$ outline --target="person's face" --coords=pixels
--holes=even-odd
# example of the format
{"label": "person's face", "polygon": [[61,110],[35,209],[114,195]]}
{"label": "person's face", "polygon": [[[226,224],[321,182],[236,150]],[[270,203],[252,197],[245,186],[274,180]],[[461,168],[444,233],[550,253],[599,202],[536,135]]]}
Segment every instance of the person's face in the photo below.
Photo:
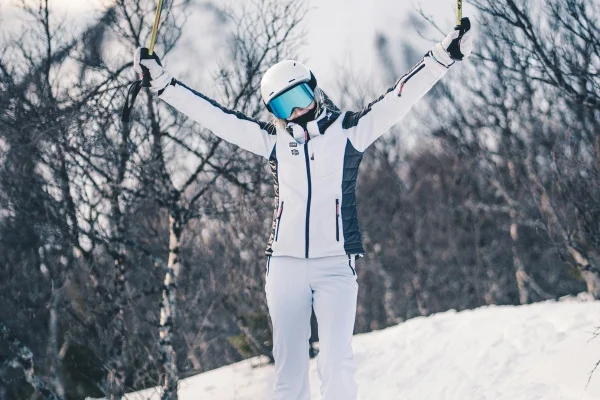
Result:
{"label": "person's face", "polygon": [[305,114],[314,108],[316,104],[314,100],[305,108],[299,108],[297,107],[293,109],[292,113],[288,119],[286,120],[290,121],[295,119]]}

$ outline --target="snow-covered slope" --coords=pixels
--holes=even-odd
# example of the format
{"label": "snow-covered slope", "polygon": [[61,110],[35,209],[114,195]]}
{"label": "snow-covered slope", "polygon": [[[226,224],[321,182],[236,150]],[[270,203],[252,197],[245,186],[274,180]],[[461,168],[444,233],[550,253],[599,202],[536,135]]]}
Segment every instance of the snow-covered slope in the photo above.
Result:
{"label": "snow-covered slope", "polygon": [[[357,362],[360,398],[376,400],[398,399],[407,400],[484,400],[535,400],[600,400],[600,367],[586,388],[589,374],[600,357],[600,338],[591,341],[600,324],[600,302],[565,301],[540,303],[526,306],[493,306],[459,312],[452,311],[410,320],[397,326],[383,330],[354,336],[354,349]],[[216,400],[250,400],[267,399],[273,375],[273,366],[259,366],[259,359],[251,359],[189,378],[180,383],[179,400],[211,399]],[[160,399],[158,391],[152,389],[128,395],[127,400]],[[320,399],[316,372],[316,364],[313,360],[310,371],[312,399]]]}

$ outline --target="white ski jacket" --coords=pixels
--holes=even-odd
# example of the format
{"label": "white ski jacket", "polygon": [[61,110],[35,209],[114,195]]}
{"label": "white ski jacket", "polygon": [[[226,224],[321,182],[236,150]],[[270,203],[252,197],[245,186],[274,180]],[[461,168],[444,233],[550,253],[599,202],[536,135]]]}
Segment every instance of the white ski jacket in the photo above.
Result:
{"label": "white ski jacket", "polygon": [[274,179],[275,197],[273,221],[266,251],[267,256],[286,256],[305,258],[363,254],[364,250],[359,229],[355,191],[359,166],[365,149],[393,125],[400,121],[410,109],[447,71],[447,67],[438,62],[429,51],[420,62],[394,84],[386,93],[359,112],[341,112],[319,91],[322,110],[317,119],[306,124],[311,138],[305,143],[299,143],[293,138],[302,136],[303,127],[290,122],[285,129],[277,127],[273,124],[255,120],[240,113],[224,108],[213,100],[175,80],[164,89],[159,97],[221,138],[242,148],[264,157],[269,161]]}

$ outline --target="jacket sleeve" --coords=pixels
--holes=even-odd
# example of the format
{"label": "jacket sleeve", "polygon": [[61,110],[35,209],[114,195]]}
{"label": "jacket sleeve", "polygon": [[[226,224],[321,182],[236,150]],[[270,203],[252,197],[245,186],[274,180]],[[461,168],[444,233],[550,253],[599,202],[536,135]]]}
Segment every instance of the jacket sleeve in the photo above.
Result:
{"label": "jacket sleeve", "polygon": [[383,95],[358,112],[346,112],[342,122],[342,126],[355,149],[362,152],[391,127],[400,121],[420,98],[431,89],[436,82],[445,74],[448,68],[437,61],[430,52],[406,74],[402,77]]}
{"label": "jacket sleeve", "polygon": [[272,124],[252,119],[241,113],[225,108],[215,101],[192,89],[174,79],[162,92],[158,97],[178,110],[211,131],[220,138],[258,155],[269,158],[276,142],[276,127]]}

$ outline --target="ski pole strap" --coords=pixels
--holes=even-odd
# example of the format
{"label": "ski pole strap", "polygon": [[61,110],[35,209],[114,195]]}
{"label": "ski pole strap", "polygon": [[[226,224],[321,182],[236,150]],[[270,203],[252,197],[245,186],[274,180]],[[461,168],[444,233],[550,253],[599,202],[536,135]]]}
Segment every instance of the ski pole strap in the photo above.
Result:
{"label": "ski pole strap", "polygon": [[137,80],[132,83],[129,88],[126,97],[125,102],[122,109],[121,116],[121,121],[125,123],[129,123],[131,112],[133,108],[134,103],[142,87],[142,80]]}

